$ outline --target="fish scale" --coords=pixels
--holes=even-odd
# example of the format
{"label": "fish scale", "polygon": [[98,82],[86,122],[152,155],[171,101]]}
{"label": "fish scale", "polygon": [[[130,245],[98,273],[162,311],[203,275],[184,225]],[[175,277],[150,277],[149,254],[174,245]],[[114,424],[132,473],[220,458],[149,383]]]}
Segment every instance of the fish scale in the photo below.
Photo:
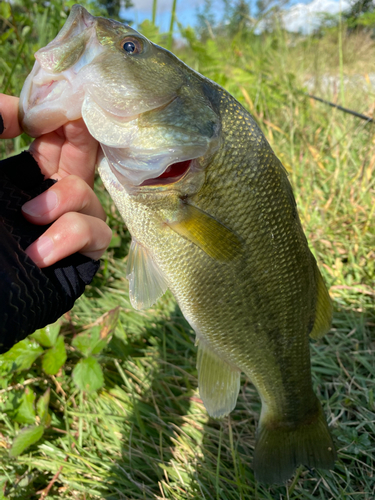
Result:
{"label": "fish scale", "polygon": [[[276,157],[253,117],[225,90],[188,67],[168,51],[155,45],[130,27],[114,21],[92,16],[83,7],[74,6],[63,30],[55,40],[37,53],[37,61],[25,84],[20,100],[20,114],[24,129],[34,136],[50,131],[75,117],[83,116],[90,133],[101,143],[103,150],[99,171],[104,184],[119,210],[132,236],[127,271],[131,303],[138,309],[150,307],[169,287],[197,337],[197,362],[199,391],[208,414],[221,419],[235,408],[240,386],[240,373],[245,372],[257,389],[263,403],[257,432],[253,466],[257,478],[266,483],[285,482],[299,464],[332,469],[335,458],[335,450],[321,406],[312,388],[309,343],[309,335],[317,339],[329,331],[332,309],[330,299],[302,229],[287,172]],[[53,94],[47,94],[53,78]]]}

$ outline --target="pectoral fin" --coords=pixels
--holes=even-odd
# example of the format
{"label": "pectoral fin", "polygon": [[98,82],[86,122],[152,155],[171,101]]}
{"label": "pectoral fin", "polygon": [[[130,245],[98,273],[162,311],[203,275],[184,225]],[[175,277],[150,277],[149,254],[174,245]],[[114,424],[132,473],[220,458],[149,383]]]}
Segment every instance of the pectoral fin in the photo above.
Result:
{"label": "pectoral fin", "polygon": [[243,245],[241,240],[235,233],[220,222],[205,212],[189,204],[183,204],[183,216],[180,221],[167,223],[169,227],[182,236],[196,245],[211,257],[217,260],[224,261],[230,261],[241,253]]}
{"label": "pectoral fin", "polygon": [[215,418],[220,418],[225,416],[231,412],[235,407],[240,387],[240,371],[229,364],[214,353],[208,346],[203,343],[199,342],[198,347],[197,365],[198,373],[198,384],[200,396],[209,415]]}
{"label": "pectoral fin", "polygon": [[330,330],[332,317],[332,302],[320,272],[318,268],[315,265],[315,275],[317,291],[317,299],[315,319],[314,325],[310,335],[313,339],[318,339],[322,337]]}
{"label": "pectoral fin", "polygon": [[126,276],[129,281],[129,294],[131,303],[134,308],[138,310],[147,308],[154,304],[158,298],[164,294],[168,287],[167,283],[157,265],[149,254],[146,248],[145,248],[133,239],[131,245],[128,257]]}

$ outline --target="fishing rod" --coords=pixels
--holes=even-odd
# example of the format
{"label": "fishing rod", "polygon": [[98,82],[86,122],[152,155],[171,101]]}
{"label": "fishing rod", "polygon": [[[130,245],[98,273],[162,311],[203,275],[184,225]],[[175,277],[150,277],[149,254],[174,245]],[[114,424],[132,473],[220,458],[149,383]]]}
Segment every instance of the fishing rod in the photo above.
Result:
{"label": "fishing rod", "polygon": [[375,122],[375,119],[372,118],[357,112],[341,106],[313,95],[306,93],[305,94],[305,95],[311,98],[323,103],[347,113],[362,119],[366,121],[367,122]]}

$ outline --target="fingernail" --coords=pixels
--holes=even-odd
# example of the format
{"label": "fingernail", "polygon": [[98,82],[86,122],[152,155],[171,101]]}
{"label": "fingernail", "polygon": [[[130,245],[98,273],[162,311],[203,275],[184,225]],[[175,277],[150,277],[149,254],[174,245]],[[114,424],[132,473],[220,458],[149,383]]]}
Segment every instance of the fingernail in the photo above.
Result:
{"label": "fingernail", "polygon": [[3,119],[1,113],[0,116],[0,133],[1,135],[4,131],[4,127],[5,129]]}
{"label": "fingernail", "polygon": [[[42,236],[32,244],[26,251],[30,257],[37,263],[40,263],[40,261],[45,261],[50,255],[54,249],[54,245],[53,241],[50,237],[46,236]],[[27,251],[31,247],[32,247],[31,253]],[[47,262],[42,262],[45,264]]]}
{"label": "fingernail", "polygon": [[27,214],[36,217],[40,217],[53,210],[57,206],[58,202],[58,197],[54,191],[46,191],[46,192],[31,200],[23,205],[22,210]]}

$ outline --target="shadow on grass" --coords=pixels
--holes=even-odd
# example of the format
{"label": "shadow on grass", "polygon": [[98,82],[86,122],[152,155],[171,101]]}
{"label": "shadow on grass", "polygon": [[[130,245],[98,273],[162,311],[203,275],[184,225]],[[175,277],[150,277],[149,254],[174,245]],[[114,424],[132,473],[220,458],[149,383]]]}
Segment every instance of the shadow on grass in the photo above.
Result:
{"label": "shadow on grass", "polygon": [[[195,351],[192,332],[179,310],[177,307],[169,317],[156,320],[144,326],[140,347],[133,351],[131,362],[126,364],[127,368],[116,366],[122,378],[122,386],[132,393],[132,410],[122,434],[121,443],[121,460],[116,460],[111,471],[111,488],[115,492],[105,495],[105,499],[136,498],[153,498],[162,494],[159,484],[176,473],[171,465],[176,455],[181,432],[192,417],[190,411],[196,388],[195,365]],[[111,347],[116,353],[124,355],[129,359],[120,340],[113,339]],[[138,377],[137,368],[143,378]]]}
{"label": "shadow on grass", "polygon": [[375,325],[374,311],[370,309],[360,312],[343,309],[336,311],[333,323],[333,331],[321,341],[312,343],[313,385],[323,405],[333,432],[338,452],[338,460],[334,471],[314,471],[300,466],[296,476],[285,486],[265,487],[256,482],[251,468],[255,431],[261,403],[253,387],[244,377],[236,410],[230,416],[221,421],[208,418],[196,392],[196,380],[194,334],[177,307],[171,316],[146,328],[144,342],[149,344],[155,360],[139,393],[135,394],[133,411],[129,418],[129,423],[121,433],[122,437],[121,459],[116,461],[111,470],[111,492],[104,495],[107,500],[127,498],[239,499],[322,498],[356,498],[360,492],[365,500],[373,498],[375,485],[375,430],[373,384],[375,372],[374,353]]}
{"label": "shadow on grass", "polygon": [[[375,415],[374,411],[375,347],[375,314],[372,306],[357,312],[342,308],[335,312],[332,332],[320,341],[311,343],[314,388],[322,403],[333,432],[338,452],[338,460],[334,471],[311,471],[302,467],[288,485],[270,488],[260,485],[254,480],[252,466],[255,433],[260,407],[259,397],[251,383],[243,376],[240,394],[236,408],[228,418],[218,421],[208,417],[196,390],[196,351],[193,332],[177,308],[172,309],[170,297],[163,298],[157,310],[144,313],[130,310],[127,296],[119,279],[117,300],[123,305],[122,324],[100,360],[105,372],[105,386],[98,394],[84,397],[80,403],[78,392],[69,386],[70,371],[77,361],[71,352],[66,366],[65,391],[69,391],[66,399],[52,391],[51,404],[55,420],[41,441],[32,447],[14,463],[4,463],[4,469],[17,480],[17,487],[8,480],[5,493],[15,500],[40,498],[38,492],[52,484],[47,498],[66,498],[70,490],[79,498],[103,498],[107,500],[142,499],[264,499],[357,499],[370,500],[375,497]],[[100,302],[100,311],[109,310],[104,302]],[[86,299],[92,308],[96,301]],[[80,313],[86,314],[82,303]],[[115,305],[112,293],[111,306]]]}

